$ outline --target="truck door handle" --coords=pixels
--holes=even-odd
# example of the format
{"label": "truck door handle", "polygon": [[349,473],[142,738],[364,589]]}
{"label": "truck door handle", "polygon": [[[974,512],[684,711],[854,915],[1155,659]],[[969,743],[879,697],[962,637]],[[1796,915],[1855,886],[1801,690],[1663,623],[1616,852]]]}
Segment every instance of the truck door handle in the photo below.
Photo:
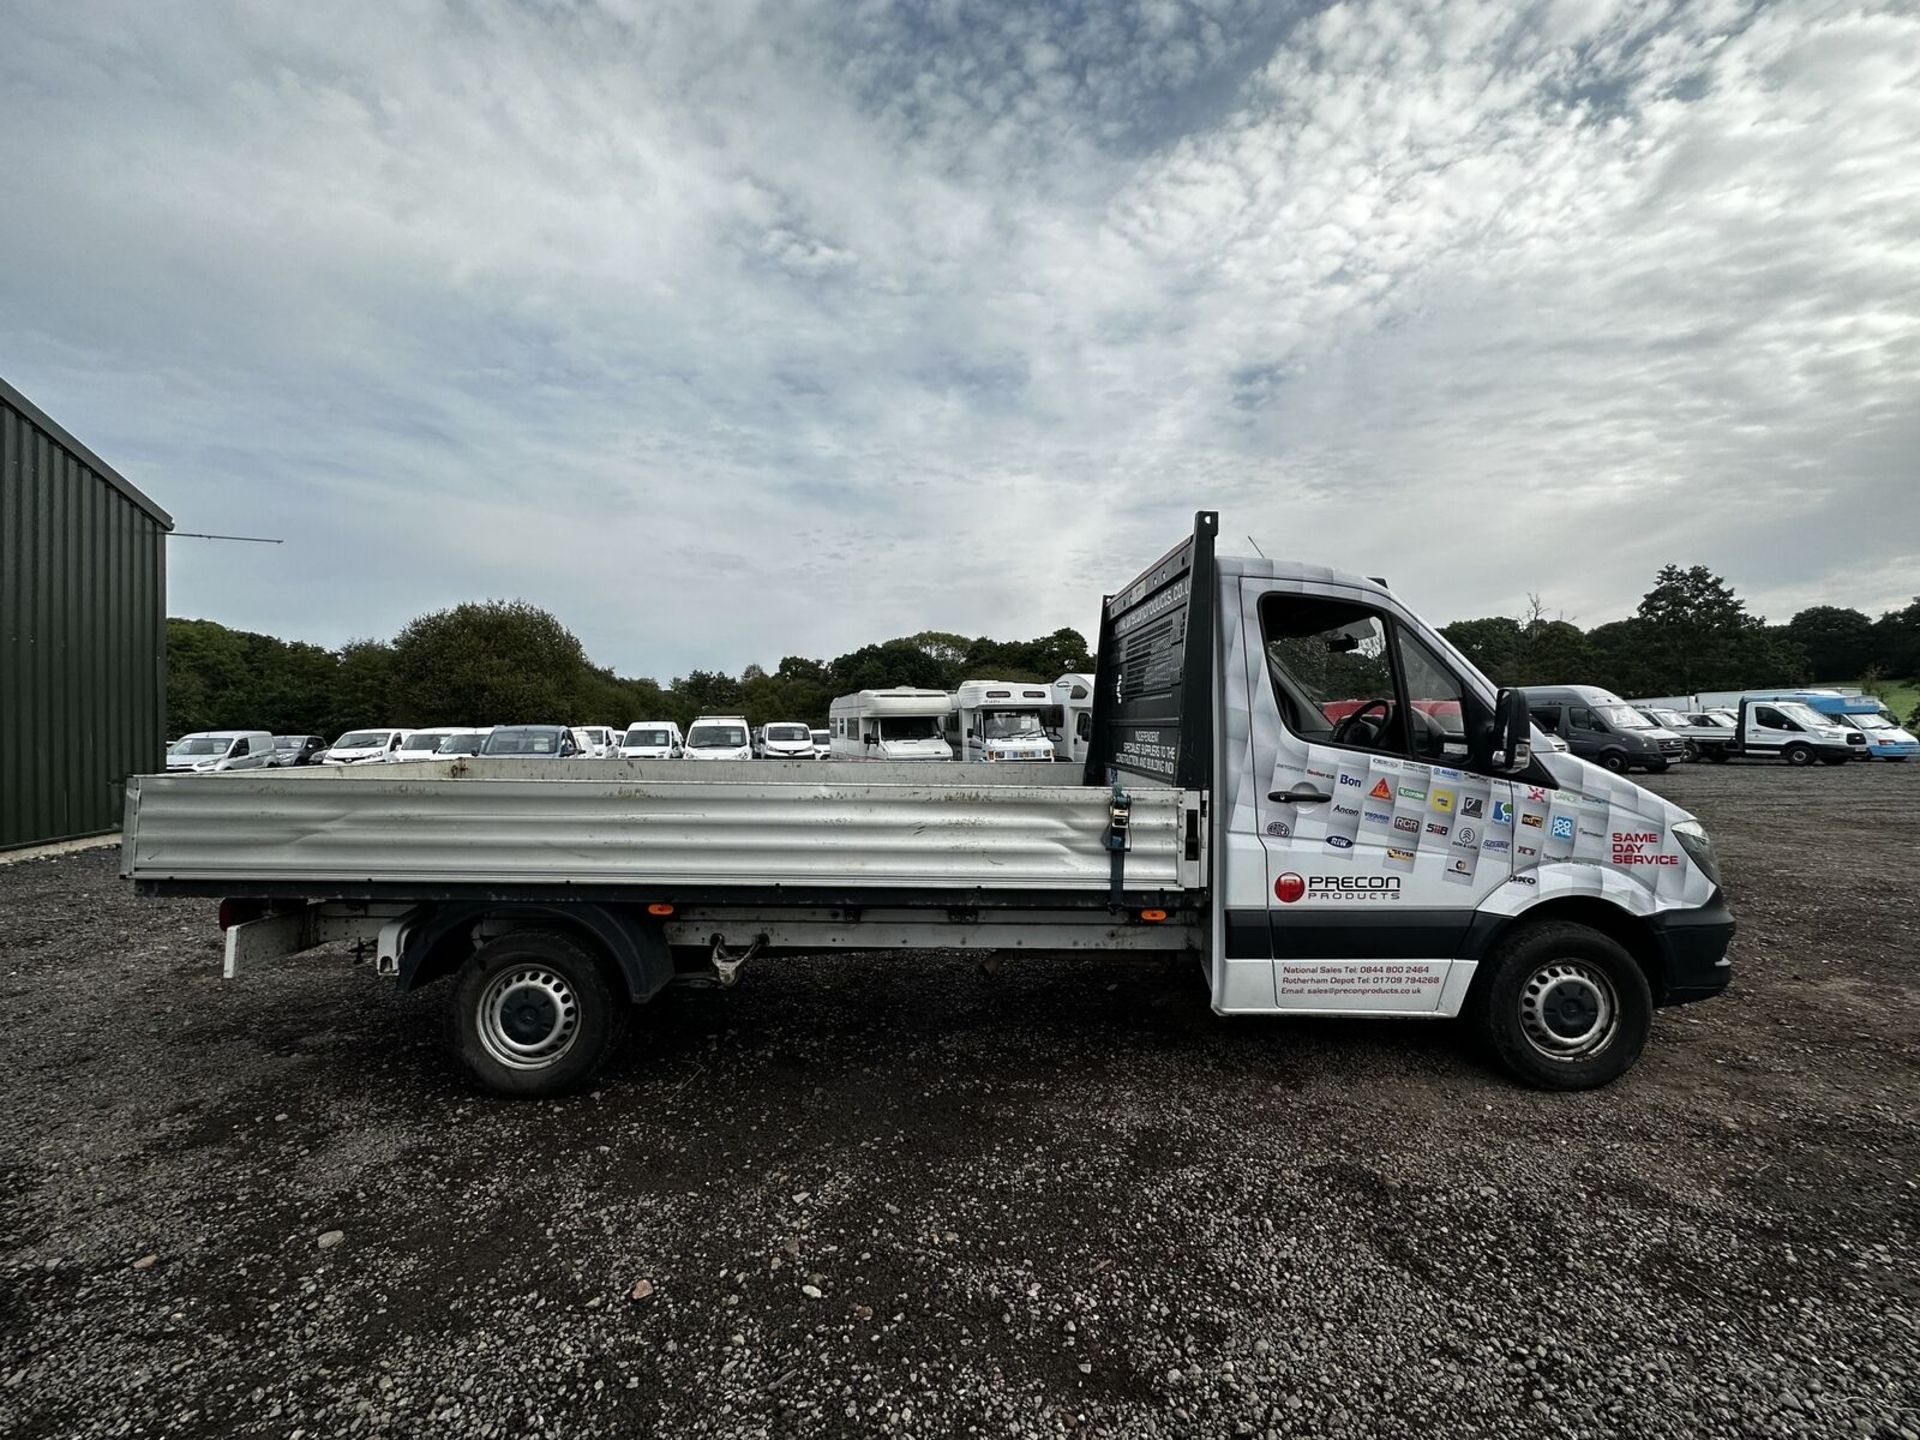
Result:
{"label": "truck door handle", "polygon": [[1270,802],[1288,804],[1316,804],[1329,802],[1332,797],[1328,794],[1320,792],[1303,782],[1286,791],[1269,791],[1268,798]]}

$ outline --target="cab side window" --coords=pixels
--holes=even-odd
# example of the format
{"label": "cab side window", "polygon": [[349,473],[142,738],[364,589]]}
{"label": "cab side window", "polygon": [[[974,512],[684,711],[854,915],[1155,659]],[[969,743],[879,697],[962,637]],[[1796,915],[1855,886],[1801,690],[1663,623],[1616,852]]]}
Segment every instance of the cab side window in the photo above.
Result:
{"label": "cab side window", "polygon": [[1605,727],[1587,706],[1574,706],[1567,709],[1570,728],[1604,733]]}
{"label": "cab side window", "polygon": [[240,738],[235,741],[230,753],[231,757],[236,758],[251,754],[249,741],[244,738]]}
{"label": "cab side window", "polygon": [[1532,722],[1545,733],[1558,735],[1560,726],[1560,716],[1557,707],[1535,708],[1530,711]]}
{"label": "cab side window", "polygon": [[1463,763],[1469,758],[1469,735],[1490,731],[1491,713],[1425,643],[1384,615],[1356,602],[1311,596],[1271,594],[1261,600],[1260,615],[1266,670],[1281,721],[1292,734],[1304,740],[1349,749]]}
{"label": "cab side window", "polygon": [[1758,706],[1754,712],[1756,722],[1763,727],[1784,730],[1795,730],[1799,728],[1778,710],[1769,706]]}

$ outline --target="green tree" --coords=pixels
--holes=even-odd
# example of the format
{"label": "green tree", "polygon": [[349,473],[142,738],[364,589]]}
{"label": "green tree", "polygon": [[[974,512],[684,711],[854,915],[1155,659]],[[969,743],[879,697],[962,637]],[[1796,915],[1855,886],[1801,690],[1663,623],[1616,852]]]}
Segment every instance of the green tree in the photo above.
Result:
{"label": "green tree", "polygon": [[1524,646],[1517,664],[1520,685],[1534,685],[1592,683],[1596,662],[1593,646],[1578,626],[1568,621],[1541,619],[1527,627]]}
{"label": "green tree", "polygon": [[1857,677],[1877,659],[1873,621],[1857,609],[1824,605],[1811,607],[1795,614],[1785,627],[1788,638],[1801,647],[1816,678],[1849,680]]}
{"label": "green tree", "polygon": [[671,717],[685,727],[700,714],[738,714],[743,712],[743,694],[741,681],[723,673],[695,669],[684,677],[673,679],[669,691],[669,702],[674,712]]}
{"label": "green tree", "polygon": [[1873,626],[1873,661],[1887,675],[1899,677],[1920,676],[1920,595],[1903,610],[1886,612]]}
{"label": "green tree", "polygon": [[1504,615],[1479,619],[1456,621],[1441,628],[1440,633],[1497,685],[1519,684],[1522,658],[1526,648],[1527,636],[1520,622]]}
{"label": "green tree", "polygon": [[525,601],[493,601],[465,603],[417,618],[400,631],[392,644],[392,723],[414,725],[544,723],[569,723],[589,668],[579,640],[550,613]]}

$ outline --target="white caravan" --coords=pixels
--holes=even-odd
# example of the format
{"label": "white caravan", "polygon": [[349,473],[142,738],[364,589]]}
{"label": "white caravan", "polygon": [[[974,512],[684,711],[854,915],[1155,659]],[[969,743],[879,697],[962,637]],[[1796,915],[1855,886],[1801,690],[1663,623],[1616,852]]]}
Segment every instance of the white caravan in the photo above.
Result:
{"label": "white caravan", "polygon": [[856,760],[952,760],[954,751],[943,736],[953,707],[951,696],[945,691],[901,687],[865,690],[835,699],[830,706],[833,758]]}
{"label": "white caravan", "polygon": [[797,722],[774,722],[761,727],[754,732],[754,756],[765,759],[815,759],[811,727]]}
{"label": "white caravan", "polygon": [[397,727],[346,732],[330,747],[320,763],[329,766],[381,763],[394,760],[407,732]]}
{"label": "white caravan", "polygon": [[750,731],[744,716],[703,716],[696,718],[688,729],[683,748],[685,760],[744,760],[753,758]]}
{"label": "white caravan", "polygon": [[948,737],[957,757],[971,762],[1052,761],[1055,755],[1054,745],[1045,732],[1044,721],[1052,701],[1052,688],[1044,684],[976,680],[963,683],[954,694],[954,709],[948,720]]}
{"label": "white caravan", "polygon": [[658,721],[636,721],[629,726],[619,742],[618,755],[624,759],[660,759],[681,758],[685,740],[676,721]]}
{"label": "white caravan", "polygon": [[1060,677],[1052,684],[1049,710],[1046,717],[1046,730],[1053,743],[1054,759],[1084,764],[1093,734],[1093,708],[1094,678],[1085,674],[1071,673]]}
{"label": "white caravan", "polygon": [[208,773],[242,769],[269,768],[275,764],[275,743],[271,732],[215,731],[190,734],[179,739],[168,749],[165,767],[169,773],[187,772]]}

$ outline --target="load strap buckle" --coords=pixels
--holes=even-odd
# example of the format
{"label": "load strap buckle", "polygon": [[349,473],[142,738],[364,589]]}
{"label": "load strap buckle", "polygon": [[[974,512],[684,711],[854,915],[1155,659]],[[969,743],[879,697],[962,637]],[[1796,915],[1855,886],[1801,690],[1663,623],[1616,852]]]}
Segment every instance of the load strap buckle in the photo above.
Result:
{"label": "load strap buckle", "polygon": [[1130,816],[1132,801],[1116,779],[1109,807],[1109,823],[1104,842],[1110,854],[1110,906],[1117,910],[1123,907],[1125,853],[1131,848]]}

